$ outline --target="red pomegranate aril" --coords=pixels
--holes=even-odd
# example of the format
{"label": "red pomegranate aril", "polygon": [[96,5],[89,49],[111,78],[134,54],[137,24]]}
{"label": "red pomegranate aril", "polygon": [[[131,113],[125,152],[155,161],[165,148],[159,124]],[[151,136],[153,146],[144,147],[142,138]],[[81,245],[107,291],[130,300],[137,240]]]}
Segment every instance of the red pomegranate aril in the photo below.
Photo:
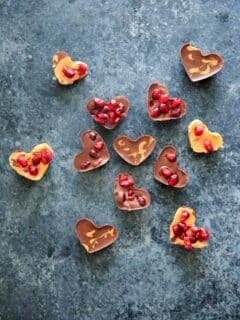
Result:
{"label": "red pomegranate aril", "polygon": [[98,154],[98,151],[97,153],[95,149],[91,149],[89,152],[89,156],[93,158],[97,159],[101,156]]}
{"label": "red pomegranate aril", "polygon": [[38,168],[35,166],[30,165],[28,169],[29,173],[34,176],[37,176],[39,172]]}
{"label": "red pomegranate aril", "polygon": [[200,124],[198,125],[194,128],[194,134],[197,136],[201,136],[203,134],[204,130],[204,126]]}
{"label": "red pomegranate aril", "polygon": [[169,111],[169,109],[167,105],[165,104],[160,104],[159,108],[160,110],[160,112],[164,113],[168,113]]}
{"label": "red pomegranate aril", "polygon": [[117,100],[112,99],[109,104],[109,108],[111,111],[115,111],[115,110],[118,106],[117,102],[115,101]]}
{"label": "red pomegranate aril", "polygon": [[173,170],[167,166],[163,166],[160,168],[160,172],[164,177],[168,178],[174,174]]}
{"label": "red pomegranate aril", "polygon": [[173,174],[173,176],[172,174],[168,180],[168,186],[175,186],[177,184],[179,179],[177,174]]}
{"label": "red pomegranate aril", "polygon": [[128,193],[128,196],[132,196],[134,193],[135,192],[131,189],[129,189],[127,193]]}
{"label": "red pomegranate aril", "polygon": [[182,101],[180,100],[182,99],[177,98],[173,98],[171,105],[171,108],[174,109],[180,106]]}
{"label": "red pomegranate aril", "polygon": [[45,164],[51,163],[50,162],[53,158],[53,154],[50,150],[46,150],[42,152],[41,157],[41,161]]}
{"label": "red pomegranate aril", "polygon": [[159,116],[161,112],[159,108],[160,107],[154,107],[150,112],[151,117],[158,117]]}
{"label": "red pomegranate aril", "polygon": [[196,237],[192,236],[189,236],[189,239],[191,243],[195,243],[197,241]]}
{"label": "red pomegranate aril", "polygon": [[119,182],[125,181],[128,180],[128,176],[123,174],[122,173],[119,177]]}
{"label": "red pomegranate aril", "polygon": [[169,96],[167,95],[161,95],[159,101],[161,103],[166,104],[169,100]]}
{"label": "red pomegranate aril", "polygon": [[184,245],[185,249],[190,250],[192,248],[192,244],[189,238],[190,237],[184,237],[183,241],[184,239]]}
{"label": "red pomegranate aril", "polygon": [[201,229],[200,234],[200,240],[203,241],[207,241],[208,240],[210,236],[208,231],[204,229]]}
{"label": "red pomegranate aril", "polygon": [[209,153],[213,152],[214,148],[213,150],[213,145],[211,141],[206,139],[205,141],[204,139],[204,146],[208,153],[209,151]]}
{"label": "red pomegranate aril", "polygon": [[102,109],[105,105],[106,104],[104,100],[103,99],[95,98],[93,99],[94,105],[97,107],[101,107]]}
{"label": "red pomegranate aril", "polygon": [[32,161],[33,165],[38,165],[40,163],[41,159],[41,157],[39,155],[33,154],[31,161]]}
{"label": "red pomegranate aril", "polygon": [[118,105],[118,109],[122,112],[120,113],[125,112],[125,108],[123,104],[123,103],[120,102]]}
{"label": "red pomegranate aril", "polygon": [[107,120],[105,119],[99,118],[97,116],[93,118],[96,120],[95,121],[99,124],[105,124]]}
{"label": "red pomegranate aril", "polygon": [[146,204],[146,199],[143,197],[142,196],[138,196],[137,199],[140,205],[140,206],[144,207]]}
{"label": "red pomegranate aril", "polygon": [[183,222],[185,222],[190,216],[189,212],[186,211],[182,213],[180,217],[180,221]]}
{"label": "red pomegranate aril", "polygon": [[108,105],[104,105],[103,110],[102,108],[102,112],[107,113],[109,112],[109,106]]}
{"label": "red pomegranate aril", "polygon": [[89,161],[85,161],[87,162],[83,162],[80,166],[80,170],[81,168],[82,170],[87,169],[90,165],[91,163]]}
{"label": "red pomegranate aril", "polygon": [[181,228],[177,225],[174,225],[172,228],[173,233],[177,236],[181,236],[180,235],[182,232]]}
{"label": "red pomegranate aril", "polygon": [[188,227],[185,223],[186,222],[179,222],[178,225],[184,232],[187,231]]}
{"label": "red pomegranate aril", "polygon": [[179,108],[171,109],[170,114],[171,117],[176,117],[180,116],[181,112],[181,108],[177,107]]}
{"label": "red pomegranate aril", "polygon": [[83,75],[87,72],[88,68],[86,64],[82,63],[80,63],[78,69],[78,73],[81,75]]}
{"label": "red pomegranate aril", "polygon": [[18,165],[19,165],[24,168],[27,167],[28,163],[26,158],[25,155],[20,155],[17,159],[16,161]]}
{"label": "red pomegranate aril", "polygon": [[167,159],[171,162],[175,162],[177,159],[177,155],[174,153],[166,153],[166,155],[165,155]]}
{"label": "red pomegranate aril", "polygon": [[117,116],[121,116],[122,112],[119,107],[117,109],[116,107],[115,113]]}
{"label": "red pomegranate aril", "polygon": [[158,89],[154,89],[152,92],[151,96],[153,97],[151,98],[155,100],[160,98],[161,94],[160,90]]}
{"label": "red pomegranate aril", "polygon": [[95,141],[97,136],[97,135],[94,131],[90,131],[88,135],[89,135],[89,138],[93,141]]}
{"label": "red pomegranate aril", "polygon": [[196,226],[192,226],[191,229],[192,233],[194,233],[194,234],[200,231],[200,228]]}
{"label": "red pomegranate aril", "polygon": [[95,145],[95,149],[98,151],[102,150],[104,146],[104,145],[103,141],[98,141]]}
{"label": "red pomegranate aril", "polygon": [[121,118],[120,117],[116,117],[114,120],[114,124],[118,124],[120,122]]}
{"label": "red pomegranate aril", "polygon": [[134,185],[134,181],[130,179],[122,181],[119,182],[119,183],[121,187],[132,187]]}
{"label": "red pomegranate aril", "polygon": [[74,77],[76,72],[75,71],[75,70],[67,66],[64,66],[62,70],[63,73],[65,77],[70,78]]}

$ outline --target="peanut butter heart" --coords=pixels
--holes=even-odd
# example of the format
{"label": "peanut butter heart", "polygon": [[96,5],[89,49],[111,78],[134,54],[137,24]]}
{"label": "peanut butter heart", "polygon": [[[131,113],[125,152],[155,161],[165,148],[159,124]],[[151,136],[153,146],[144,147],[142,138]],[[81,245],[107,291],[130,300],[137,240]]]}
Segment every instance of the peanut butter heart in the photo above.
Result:
{"label": "peanut butter heart", "polygon": [[213,53],[205,55],[202,53],[200,49],[194,47],[189,43],[185,43],[182,47],[180,52],[181,56],[182,63],[189,78],[192,82],[198,81],[209,78],[220,71],[223,67],[223,60],[219,54]]}
{"label": "peanut butter heart", "polygon": [[160,83],[156,82],[150,85],[148,89],[147,98],[147,102],[148,114],[151,120],[156,121],[164,121],[178,119],[184,116],[187,110],[185,102],[179,98],[173,98],[169,96],[169,92],[167,87]]}
{"label": "peanut butter heart", "polygon": [[12,169],[16,171],[20,175],[30,180],[37,181],[41,179],[44,175],[48,168],[53,158],[53,151],[51,147],[46,143],[42,143],[34,147],[31,152],[27,153],[23,151],[19,150],[14,151],[9,157],[9,163]]}
{"label": "peanut butter heart", "polygon": [[223,141],[222,136],[218,133],[209,131],[207,126],[201,121],[197,119],[191,122],[188,127],[188,134],[190,145],[194,152],[201,153],[210,153],[216,151],[221,148],[223,148]]}
{"label": "peanut butter heart", "polygon": [[140,165],[144,160],[148,158],[153,151],[154,147],[155,147],[156,141],[152,136],[148,135],[143,135],[141,136],[135,140],[133,140],[127,136],[119,136],[114,140],[113,144],[114,150],[118,153],[120,157],[128,163],[135,166]]}
{"label": "peanut butter heart", "polygon": [[200,227],[196,227],[195,224],[196,216],[194,210],[188,207],[183,206],[179,208],[176,212],[172,222],[170,226],[170,241],[174,244],[183,246],[187,249],[196,248],[202,248],[207,246],[207,242],[210,236],[208,231],[205,229]]}
{"label": "peanut butter heart", "polygon": [[85,218],[78,221],[77,222],[75,226],[75,231],[77,236],[80,241],[81,245],[85,248],[88,253],[93,253],[101,250],[111,245],[112,244],[117,240],[118,236],[118,232],[116,228],[114,226],[110,225],[97,226],[90,220]]}
{"label": "peanut butter heart", "polygon": [[146,208],[150,205],[151,201],[151,199],[150,195],[147,190],[135,187],[135,183],[133,178],[132,176],[127,174],[128,173],[121,173],[116,177],[114,187],[114,195],[116,204],[119,209],[129,211],[133,211]]}
{"label": "peanut butter heart", "polygon": [[94,98],[88,101],[86,107],[87,110],[90,114],[95,122],[99,124],[105,128],[110,130],[114,129],[117,125],[121,123],[126,116],[128,112],[130,105],[129,101],[126,97],[122,96],[116,96],[109,102],[99,98]]}
{"label": "peanut butter heart", "polygon": [[170,145],[166,145],[161,151],[155,163],[154,170],[154,178],[158,181],[166,185],[177,188],[181,188],[186,186],[188,182],[188,177],[186,173],[181,169],[180,168],[177,163],[177,153],[176,149],[172,146]]}
{"label": "peanut butter heart", "polygon": [[74,158],[73,164],[75,169],[80,172],[84,172],[96,169],[106,164],[110,160],[110,155],[106,145],[103,139],[97,132],[92,130],[89,130],[82,133],[80,140],[83,146],[83,151],[77,154]]}
{"label": "peanut butter heart", "polygon": [[58,82],[62,85],[70,85],[86,77],[88,73],[88,65],[81,61],[72,61],[72,60],[69,55],[65,52],[56,52],[53,57],[52,64],[54,71],[55,76]]}

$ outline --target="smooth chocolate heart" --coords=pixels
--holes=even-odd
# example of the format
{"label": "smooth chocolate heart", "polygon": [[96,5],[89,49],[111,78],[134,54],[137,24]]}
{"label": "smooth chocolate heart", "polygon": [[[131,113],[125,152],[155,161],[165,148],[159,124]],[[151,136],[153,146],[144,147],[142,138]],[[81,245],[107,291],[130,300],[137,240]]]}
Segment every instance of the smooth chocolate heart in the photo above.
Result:
{"label": "smooth chocolate heart", "polygon": [[74,158],[73,164],[75,169],[80,172],[84,172],[96,169],[106,164],[110,160],[110,155],[106,145],[103,139],[97,132],[92,130],[89,130],[82,133],[80,140],[83,146],[83,151],[77,154]]}
{"label": "smooth chocolate heart", "polygon": [[115,96],[111,101],[107,102],[102,99],[98,98],[94,98],[88,101],[86,105],[86,109],[90,114],[95,122],[99,124],[105,128],[110,130],[114,129],[117,125],[121,123],[126,116],[128,112],[130,105],[129,101],[126,97],[122,96]]}
{"label": "smooth chocolate heart", "polygon": [[167,87],[160,83],[155,82],[149,85],[147,96],[147,102],[148,114],[151,120],[156,121],[164,121],[173,120],[181,118],[186,114],[187,110],[185,102],[182,99],[169,97],[169,92]]}
{"label": "smooth chocolate heart", "polygon": [[146,208],[150,205],[151,201],[151,197],[147,190],[135,187],[135,183],[133,178],[134,177],[126,173],[121,173],[116,177],[114,185],[114,195],[116,204],[119,209],[129,211],[133,211]]}
{"label": "smooth chocolate heart", "polygon": [[189,43],[187,43],[182,46],[180,53],[182,63],[187,74],[192,82],[203,80],[208,78],[219,72],[223,67],[223,60],[220,55],[215,53],[211,53],[206,55],[203,54],[200,49],[194,47]]}
{"label": "smooth chocolate heart", "polygon": [[88,253],[93,253],[101,250],[109,246],[115,242],[117,240],[118,236],[118,232],[116,228],[114,226],[110,225],[97,226],[90,220],[85,218],[78,221],[77,222],[75,226],[75,231],[77,236],[80,241],[81,245],[85,248]]}
{"label": "smooth chocolate heart", "polygon": [[170,145],[166,145],[161,151],[156,161],[154,168],[154,178],[158,181],[166,185],[177,188],[181,188],[186,186],[188,182],[188,177],[186,173],[181,169],[179,167],[177,161],[177,153],[176,148]]}
{"label": "smooth chocolate heart", "polygon": [[120,157],[128,163],[132,165],[136,166],[140,164],[149,157],[153,150],[156,144],[156,141],[152,136],[148,135],[143,135],[134,140],[133,140],[127,136],[119,136],[115,139],[113,143],[113,147]]}

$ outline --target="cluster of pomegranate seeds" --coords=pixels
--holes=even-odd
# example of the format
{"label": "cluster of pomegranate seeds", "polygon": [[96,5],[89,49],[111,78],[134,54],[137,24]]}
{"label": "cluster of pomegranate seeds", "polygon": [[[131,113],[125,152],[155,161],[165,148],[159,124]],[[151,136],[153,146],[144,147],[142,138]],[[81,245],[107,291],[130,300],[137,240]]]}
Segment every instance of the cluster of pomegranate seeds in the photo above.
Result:
{"label": "cluster of pomegranate seeds", "polygon": [[169,114],[170,116],[174,118],[180,116],[181,112],[181,106],[182,100],[178,98],[171,98],[167,95],[166,94],[162,94],[160,90],[158,89],[154,89],[151,96],[154,101],[153,101],[149,104],[152,105],[152,110],[151,108],[150,113],[151,117],[156,118],[160,116],[161,115],[170,113]]}
{"label": "cluster of pomegranate seeds", "polygon": [[121,187],[128,188],[127,192],[126,193],[126,197],[128,201],[132,201],[136,199],[140,205],[140,206],[144,207],[146,204],[146,199],[141,195],[136,195],[133,189],[132,188],[134,185],[134,180],[130,178],[126,175],[123,174],[119,176],[119,183]]}
{"label": "cluster of pomegranate seeds", "polygon": [[112,125],[117,125],[126,115],[126,109],[123,103],[121,102],[117,102],[117,101],[113,99],[109,102],[104,101],[103,99],[96,98],[92,101],[94,101],[94,107],[92,111],[90,112],[93,118],[98,124],[105,125],[107,124]]}
{"label": "cluster of pomegranate seeds", "polygon": [[178,175],[169,167],[167,166],[163,166],[161,167],[160,168],[160,174],[165,177],[168,181],[168,185],[170,186],[174,186],[178,183],[179,179]]}
{"label": "cluster of pomegranate seeds", "polygon": [[69,78],[73,78],[76,75],[80,75],[80,76],[85,74],[87,71],[87,65],[82,63],[81,62],[78,66],[78,68],[73,68],[66,66],[63,67],[62,71],[65,77]]}
{"label": "cluster of pomegranate seeds", "polygon": [[190,217],[190,213],[184,210],[181,214],[180,218],[180,222],[172,227],[172,230],[175,236],[179,238],[184,241],[184,247],[188,250],[192,248],[192,244],[197,242],[198,241],[206,241],[209,239],[210,235],[208,231],[203,228],[202,228],[195,226],[190,226],[186,224],[186,222],[189,218]]}

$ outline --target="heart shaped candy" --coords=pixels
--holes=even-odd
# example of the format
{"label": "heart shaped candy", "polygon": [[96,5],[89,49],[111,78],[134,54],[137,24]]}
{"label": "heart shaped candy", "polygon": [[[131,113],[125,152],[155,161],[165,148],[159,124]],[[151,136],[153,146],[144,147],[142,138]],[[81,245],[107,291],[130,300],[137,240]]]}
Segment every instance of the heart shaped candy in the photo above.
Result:
{"label": "heart shaped candy", "polygon": [[102,126],[107,129],[111,130],[115,128],[126,116],[130,106],[129,100],[126,97],[122,96],[115,96],[110,102],[106,102],[105,100],[97,98],[94,98],[88,101],[86,106],[87,110],[91,115],[94,121]]}
{"label": "heart shaped candy", "polygon": [[115,242],[117,240],[118,236],[118,232],[116,228],[114,226],[110,225],[97,226],[90,220],[85,218],[78,221],[77,222],[75,226],[75,231],[79,240],[80,240],[81,245],[85,248],[88,253],[93,253],[101,250],[109,246]]}
{"label": "heart shaped candy", "polygon": [[222,136],[218,133],[209,131],[207,126],[201,121],[197,119],[191,122],[188,127],[188,134],[190,145],[194,152],[201,153],[210,153],[216,151],[220,148],[223,148],[223,141]]}
{"label": "heart shaped candy", "polygon": [[55,76],[58,81],[61,85],[70,85],[86,77],[88,73],[88,67],[85,63],[80,61],[76,61],[74,62],[66,52],[56,52],[53,57],[52,64],[54,71]]}
{"label": "heart shaped candy", "polygon": [[176,212],[172,222],[170,226],[170,241],[174,244],[183,246],[187,249],[196,248],[202,248],[207,246],[207,242],[210,236],[208,231],[204,228],[196,227],[195,224],[196,216],[194,210],[188,207],[183,206],[179,208]]}
{"label": "heart shaped candy", "polygon": [[113,146],[115,150],[123,160],[132,165],[136,166],[140,164],[146,159],[149,157],[155,147],[156,141],[152,136],[148,135],[143,135],[141,136],[135,140],[130,139],[128,136],[119,136],[114,140],[113,145]]}
{"label": "heart shaped candy", "polygon": [[169,92],[167,87],[160,83],[156,82],[150,85],[148,89],[147,98],[147,103],[148,113],[151,120],[156,121],[164,121],[178,119],[184,116],[187,110],[185,102],[179,98],[173,98],[169,96]]}
{"label": "heart shaped candy", "polygon": [[14,151],[9,157],[9,163],[12,169],[16,171],[20,175],[30,180],[37,181],[41,179],[44,175],[48,168],[53,158],[53,151],[51,147],[46,143],[42,143],[34,147],[31,152],[27,153],[23,151],[19,150]]}
{"label": "heart shaped candy", "polygon": [[188,177],[186,173],[181,169],[179,167],[177,163],[177,153],[176,149],[172,146],[170,145],[166,145],[161,151],[156,161],[154,168],[154,178],[158,181],[166,185],[173,187],[180,188],[185,187],[188,182]]}
{"label": "heart shaped candy", "polygon": [[89,130],[82,133],[80,140],[83,146],[83,151],[77,154],[74,158],[73,164],[75,169],[80,172],[84,172],[96,169],[106,164],[110,160],[110,155],[106,145],[105,144],[103,139],[97,132],[92,130]]}
{"label": "heart shaped candy", "polygon": [[151,199],[150,195],[147,190],[135,187],[135,183],[133,178],[132,176],[127,174],[128,173],[121,173],[116,177],[114,187],[114,195],[116,203],[118,208],[122,210],[133,211],[146,208],[150,205],[151,201]]}
{"label": "heart shaped candy", "polygon": [[206,55],[203,54],[200,49],[194,47],[189,43],[185,43],[182,47],[180,52],[181,56],[182,63],[189,78],[193,82],[202,80],[206,79],[219,72],[223,67],[223,60],[219,54],[213,53]]}

